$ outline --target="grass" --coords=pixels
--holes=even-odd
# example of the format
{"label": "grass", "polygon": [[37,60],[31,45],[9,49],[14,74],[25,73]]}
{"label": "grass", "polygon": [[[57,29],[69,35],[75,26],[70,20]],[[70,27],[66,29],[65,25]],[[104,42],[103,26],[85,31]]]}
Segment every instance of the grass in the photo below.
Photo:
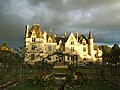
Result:
{"label": "grass", "polygon": [[[81,85],[79,86],[74,88],[74,90],[117,90],[103,83],[100,79],[100,75],[98,73],[100,69],[92,68],[80,68],[80,67],[75,71],[83,73],[88,73],[86,74],[90,75],[91,79],[91,81],[89,85]],[[113,80],[115,80],[114,78]]]}
{"label": "grass", "polygon": [[103,83],[102,81],[98,80],[92,80],[89,85],[81,85],[77,87],[74,88],[74,90],[117,90]]}
{"label": "grass", "polygon": [[79,72],[91,74],[96,74],[96,69],[94,68],[90,69],[86,68],[85,69],[79,68],[75,71]]}
{"label": "grass", "polygon": [[19,78],[18,74],[19,76],[19,72],[18,71],[20,70],[17,70],[16,73],[14,69],[12,69],[6,70],[2,68],[0,68],[0,85],[1,85],[8,82],[9,81],[13,81],[15,78],[16,80]]}
{"label": "grass", "polygon": [[[89,85],[81,85],[77,87],[75,87],[71,90],[115,90],[115,89],[109,86],[104,84],[102,81],[94,79],[94,80],[91,81]],[[36,87],[35,85],[28,83],[30,82],[25,81],[21,83],[14,87],[8,89],[11,90],[44,90],[44,88],[40,87]],[[66,87],[65,90],[67,90]]]}
{"label": "grass", "polygon": [[107,78],[109,79],[109,80],[119,84],[120,86],[120,75],[115,75]]}
{"label": "grass", "polygon": [[9,88],[9,90],[44,90],[42,88],[38,87],[37,87],[34,85],[33,85],[26,81],[22,81],[24,82],[19,83],[17,86]]}

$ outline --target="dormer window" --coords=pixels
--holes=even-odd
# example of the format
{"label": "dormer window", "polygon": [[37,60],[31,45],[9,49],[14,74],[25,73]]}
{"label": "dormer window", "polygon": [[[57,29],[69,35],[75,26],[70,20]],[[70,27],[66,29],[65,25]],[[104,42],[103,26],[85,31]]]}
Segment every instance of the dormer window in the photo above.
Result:
{"label": "dormer window", "polygon": [[50,43],[52,43],[52,38],[50,36],[48,39],[49,44]]}
{"label": "dormer window", "polygon": [[35,36],[35,33],[33,33],[33,36]]}
{"label": "dormer window", "polygon": [[84,46],[85,44],[86,46],[86,40],[84,38],[82,42]]}
{"label": "dormer window", "polygon": [[53,40],[49,39],[49,43],[53,42],[51,41]]}
{"label": "dormer window", "polygon": [[71,41],[71,45],[74,45],[74,41]]}
{"label": "dormer window", "polygon": [[83,47],[83,51],[86,52],[86,47]]}

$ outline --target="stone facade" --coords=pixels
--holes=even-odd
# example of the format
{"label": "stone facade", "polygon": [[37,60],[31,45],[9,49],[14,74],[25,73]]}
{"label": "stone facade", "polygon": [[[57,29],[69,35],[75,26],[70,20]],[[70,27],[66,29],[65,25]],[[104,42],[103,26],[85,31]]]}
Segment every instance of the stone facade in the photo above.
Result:
{"label": "stone facade", "polygon": [[[89,37],[87,38],[82,34],[79,36],[77,31],[75,36],[72,32],[69,36],[70,37],[67,37],[65,32],[64,36],[58,37],[57,36],[52,34],[52,32],[47,33],[46,31],[42,32],[41,27],[39,24],[34,24],[30,29],[29,25],[26,25],[25,32],[25,56],[24,61],[28,63],[33,63],[42,60],[43,58],[49,61],[57,61],[55,60],[64,61],[73,62],[77,60],[79,62],[88,62],[90,61],[95,62],[99,60],[101,63],[102,57],[102,52],[98,47],[95,43],[94,45],[94,40],[90,31],[89,33]],[[63,53],[61,54],[55,54],[56,52],[59,53]]]}

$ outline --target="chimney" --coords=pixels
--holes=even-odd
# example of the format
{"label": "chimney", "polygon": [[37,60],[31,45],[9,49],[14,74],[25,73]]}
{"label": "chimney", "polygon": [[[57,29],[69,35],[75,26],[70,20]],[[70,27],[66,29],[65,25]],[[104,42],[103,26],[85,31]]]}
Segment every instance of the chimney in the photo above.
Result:
{"label": "chimney", "polygon": [[65,51],[65,37],[62,38],[62,39],[63,51]]}
{"label": "chimney", "polygon": [[78,42],[78,32],[76,32],[76,39]]}
{"label": "chimney", "polygon": [[25,30],[26,28],[25,32],[27,38],[28,37],[29,29],[29,25],[26,25],[26,26]]}
{"label": "chimney", "polygon": [[64,32],[64,36],[66,37],[66,32]]}

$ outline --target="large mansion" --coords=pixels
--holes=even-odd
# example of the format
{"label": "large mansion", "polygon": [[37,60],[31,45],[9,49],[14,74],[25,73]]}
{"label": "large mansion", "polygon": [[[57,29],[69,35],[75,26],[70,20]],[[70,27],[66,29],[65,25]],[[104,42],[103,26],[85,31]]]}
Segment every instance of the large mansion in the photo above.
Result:
{"label": "large mansion", "polygon": [[62,61],[73,62],[77,60],[79,62],[90,62],[90,61],[94,62],[101,61],[102,59],[102,52],[98,47],[95,43],[94,45],[94,40],[91,32],[89,32],[89,35],[87,39],[84,35],[85,34],[81,34],[80,37],[77,31],[75,35],[72,32],[68,37],[65,32],[64,35],[60,37],[53,35],[51,31],[48,33],[44,31],[43,33],[39,24],[33,24],[32,28],[31,26],[30,28],[29,25],[26,25],[25,32],[25,56],[24,61],[27,63],[33,63],[44,59],[50,61]]}

